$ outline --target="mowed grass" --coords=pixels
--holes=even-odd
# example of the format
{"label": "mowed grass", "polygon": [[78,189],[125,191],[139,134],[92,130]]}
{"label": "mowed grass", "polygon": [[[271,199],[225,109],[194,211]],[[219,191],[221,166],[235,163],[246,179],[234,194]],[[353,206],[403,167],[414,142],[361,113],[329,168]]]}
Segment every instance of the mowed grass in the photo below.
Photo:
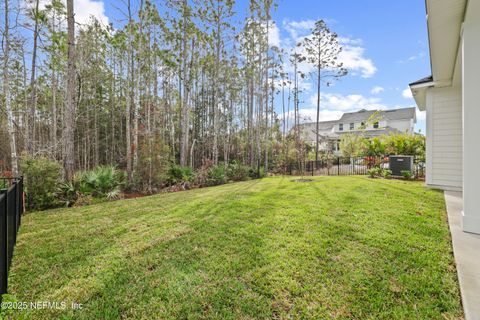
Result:
{"label": "mowed grass", "polygon": [[[315,177],[313,182],[294,182],[292,177],[276,177],[195,190],[100,204],[78,208],[53,210],[29,214],[24,217],[14,257],[9,289],[18,301],[35,301],[68,302],[65,310],[31,310],[13,313],[14,318],[39,319],[360,319],[459,319],[463,317],[442,192],[424,188],[421,183],[355,177]],[[70,302],[83,303],[82,310],[71,310]]]}

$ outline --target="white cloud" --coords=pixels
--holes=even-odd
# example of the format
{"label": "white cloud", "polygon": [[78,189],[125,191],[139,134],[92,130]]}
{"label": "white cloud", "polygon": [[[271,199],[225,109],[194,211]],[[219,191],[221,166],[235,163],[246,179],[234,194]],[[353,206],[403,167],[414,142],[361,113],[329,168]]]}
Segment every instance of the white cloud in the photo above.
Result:
{"label": "white cloud", "polygon": [[75,12],[75,16],[77,23],[84,24],[88,22],[91,16],[95,17],[98,20],[104,25],[108,25],[109,21],[108,17],[105,14],[105,5],[103,1],[99,0],[74,0]]}
{"label": "white cloud", "polygon": [[404,60],[398,60],[397,63],[402,63],[400,64],[406,63],[417,60],[421,60],[421,59],[425,58],[426,55],[424,51],[420,51],[418,54],[411,56]]}
{"label": "white cloud", "polygon": [[[343,66],[348,69],[350,75],[359,75],[364,78],[368,78],[373,76],[377,70],[372,60],[365,57],[365,48],[361,46],[364,42],[360,39],[343,36],[339,36],[338,40],[343,49],[338,58],[338,61],[343,63]],[[283,28],[288,32],[289,36],[281,41],[282,45],[285,49],[305,55],[305,49],[302,47],[298,47],[295,45],[311,34],[311,30],[315,27],[315,20],[303,20],[297,21],[283,20],[282,24]],[[299,65],[299,70],[305,73],[308,73],[312,72],[314,68],[310,63],[305,62]],[[288,64],[284,67],[287,71],[292,72],[292,68]]]}
{"label": "white cloud", "polygon": [[[354,94],[346,95],[331,93],[321,94],[321,108],[329,110],[340,111],[353,111],[363,109],[369,110],[384,109],[388,109],[388,107],[381,103],[381,99],[373,97],[365,97],[359,94]],[[310,104],[316,105],[317,99],[317,95],[315,94],[310,97]]]}
{"label": "white cloud", "polygon": [[363,44],[363,40],[361,39],[357,39],[346,37],[341,37],[341,35],[338,39],[339,42],[345,45],[347,44],[350,45],[361,45]]}
{"label": "white cloud", "polygon": [[269,28],[268,32],[269,42],[270,46],[275,46],[280,47],[280,32],[278,26],[276,25],[277,24],[273,22],[269,24]]}
{"label": "white cloud", "polygon": [[382,93],[385,89],[383,87],[379,86],[376,86],[372,88],[371,93],[374,94],[378,94]]}
{"label": "white cloud", "polygon": [[410,88],[407,87],[407,88],[402,91],[402,96],[405,98],[410,99],[408,98],[413,98],[412,92],[411,92]]}
{"label": "white cloud", "polygon": [[[75,22],[81,24],[85,24],[89,22],[91,16],[95,17],[98,20],[104,25],[107,26],[109,22],[109,18],[105,14],[105,3],[101,0],[74,0]],[[40,9],[45,9],[46,5],[51,3],[51,0],[40,0],[39,5]],[[32,4],[24,2],[27,6]],[[64,0],[63,3],[66,5]]]}
{"label": "white cloud", "polygon": [[359,46],[355,46],[347,44],[340,42],[343,46],[343,50],[339,55],[338,60],[343,63],[343,66],[349,70],[352,75],[357,75],[357,72],[360,72],[362,78],[367,78],[371,77],[376,73],[377,69],[374,64],[372,60],[364,57],[365,48]]}
{"label": "white cloud", "polygon": [[299,42],[298,41],[300,37],[310,33],[310,31],[314,28],[315,24],[315,20],[307,20],[295,21],[283,20],[283,26],[286,31],[290,34],[290,38],[295,42]]}

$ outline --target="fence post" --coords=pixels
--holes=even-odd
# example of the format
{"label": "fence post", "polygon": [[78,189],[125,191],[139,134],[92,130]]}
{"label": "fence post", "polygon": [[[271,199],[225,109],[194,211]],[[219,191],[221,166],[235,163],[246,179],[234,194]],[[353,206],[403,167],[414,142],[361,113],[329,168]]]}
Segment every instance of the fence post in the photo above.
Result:
{"label": "fence post", "polygon": [[1,295],[7,292],[8,280],[8,236],[7,232],[8,227],[7,222],[7,209],[8,211],[7,202],[7,190],[0,190],[0,303],[2,298]]}
{"label": "fence post", "polygon": [[340,175],[340,157],[338,157],[337,160],[337,175]]}
{"label": "fence post", "polygon": [[24,211],[23,188],[23,177],[10,179],[11,183],[5,186],[6,188],[0,190],[0,303],[2,300],[1,294],[7,293],[8,285],[8,273],[12,258],[18,230],[20,225],[20,219],[21,215]]}

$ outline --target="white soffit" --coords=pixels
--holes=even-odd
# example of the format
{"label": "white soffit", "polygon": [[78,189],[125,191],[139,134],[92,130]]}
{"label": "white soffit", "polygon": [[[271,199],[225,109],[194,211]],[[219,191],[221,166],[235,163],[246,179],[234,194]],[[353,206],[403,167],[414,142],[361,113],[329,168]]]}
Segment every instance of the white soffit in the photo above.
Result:
{"label": "white soffit", "polygon": [[419,109],[419,110],[424,111],[426,110],[426,92],[428,88],[433,86],[433,82],[428,84],[420,86],[412,87],[410,87],[414,99]]}
{"label": "white soffit", "polygon": [[431,61],[433,78],[434,82],[441,82],[451,80],[453,76],[454,72],[458,49],[460,41],[461,26],[464,19],[465,11],[467,0],[426,0],[428,19],[429,40]]}

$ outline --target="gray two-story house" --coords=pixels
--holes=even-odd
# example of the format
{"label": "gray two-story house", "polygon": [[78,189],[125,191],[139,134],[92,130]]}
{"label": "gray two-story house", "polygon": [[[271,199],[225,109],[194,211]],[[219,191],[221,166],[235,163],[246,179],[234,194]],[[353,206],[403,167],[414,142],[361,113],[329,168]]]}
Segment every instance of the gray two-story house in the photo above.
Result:
{"label": "gray two-story house", "polygon": [[[411,108],[406,108],[386,110],[367,110],[363,109],[355,112],[344,113],[339,120],[319,122],[319,151],[340,155],[341,152],[340,147],[340,140],[342,135],[349,133],[361,133],[368,138],[393,133],[403,133],[414,134],[414,126],[416,122],[416,113],[415,106]],[[313,145],[316,143],[316,122],[306,123],[301,125],[302,138]],[[377,121],[369,121],[377,111],[378,115],[374,117]]]}

